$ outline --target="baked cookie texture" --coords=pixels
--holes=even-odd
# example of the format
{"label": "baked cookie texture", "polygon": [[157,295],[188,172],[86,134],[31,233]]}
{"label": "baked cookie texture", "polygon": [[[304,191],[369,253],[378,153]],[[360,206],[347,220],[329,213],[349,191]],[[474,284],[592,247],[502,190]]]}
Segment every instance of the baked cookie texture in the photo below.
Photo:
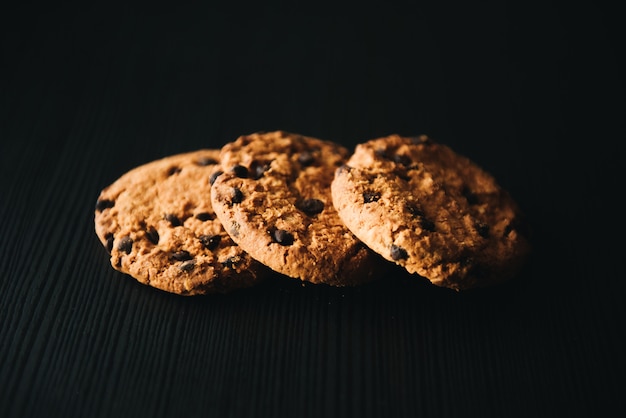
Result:
{"label": "baked cookie texture", "polygon": [[283,131],[246,134],[222,147],[220,157],[223,173],[216,177],[211,190],[211,202],[216,214],[234,241],[254,258],[277,272],[289,277],[312,283],[322,283],[334,286],[351,286],[370,281],[374,278],[382,259],[368,248],[346,227],[333,206],[330,187],[336,169],[345,163],[350,154],[347,149],[333,142]]}
{"label": "baked cookie texture", "polygon": [[491,285],[508,280],[517,273],[530,251],[526,222],[517,204],[492,176],[468,158],[458,154],[448,147],[425,136],[413,137],[391,135],[358,144],[347,163],[338,168],[331,184],[332,201],[341,219],[357,237],[384,258],[428,279],[435,285],[460,290]]}
{"label": "baked cookie texture", "polygon": [[110,255],[111,266],[116,269],[133,277],[140,282],[158,289],[181,295],[192,295],[228,292],[253,285],[263,279],[271,271],[243,251],[228,235],[215,215],[210,199],[210,176],[219,170],[219,150],[204,149],[191,152],[169,156],[132,169],[100,192],[96,205],[94,222],[97,236]]}

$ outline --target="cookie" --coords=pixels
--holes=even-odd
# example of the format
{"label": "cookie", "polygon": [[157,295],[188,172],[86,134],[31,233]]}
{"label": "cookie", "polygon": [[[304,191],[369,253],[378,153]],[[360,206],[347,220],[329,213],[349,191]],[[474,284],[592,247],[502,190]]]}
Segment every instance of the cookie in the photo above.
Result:
{"label": "cookie", "polygon": [[391,135],[358,144],[346,164],[338,168],[331,184],[332,201],[342,220],[357,237],[384,258],[428,279],[435,285],[460,290],[491,285],[507,280],[516,274],[530,251],[526,223],[518,206],[507,191],[502,188],[491,175],[468,158],[425,136],[413,138]]}
{"label": "cookie", "polygon": [[137,281],[165,291],[181,295],[192,295],[228,292],[253,285],[264,278],[269,270],[252,258],[233,242],[216,217],[210,202],[210,178],[218,169],[219,150],[207,149],[169,156],[132,169],[100,192],[96,205],[94,222],[96,233],[101,242],[109,253],[113,268],[134,277]]}
{"label": "cookie", "polygon": [[254,258],[280,274],[306,282],[327,284],[333,286],[350,286],[373,280],[380,257],[367,248],[342,222],[332,204],[330,187],[336,168],[345,163],[349,155],[347,149],[333,142],[282,131],[243,135],[221,148],[220,163],[224,172],[217,177],[211,189],[212,207],[232,239]]}

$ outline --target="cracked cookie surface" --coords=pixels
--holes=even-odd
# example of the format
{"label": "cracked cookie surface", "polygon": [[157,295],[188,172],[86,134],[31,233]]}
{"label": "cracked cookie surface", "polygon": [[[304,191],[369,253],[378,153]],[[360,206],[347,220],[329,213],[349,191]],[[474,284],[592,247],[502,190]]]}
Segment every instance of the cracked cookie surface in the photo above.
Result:
{"label": "cracked cookie surface", "polygon": [[501,188],[490,174],[469,159],[425,136],[409,137],[391,135],[358,144],[346,164],[337,169],[331,188],[333,203],[343,221],[358,238],[386,259],[430,280],[435,285],[460,290],[490,285],[507,280],[516,274],[530,251],[525,222],[519,208],[507,191]]}
{"label": "cracked cookie surface", "polygon": [[228,292],[253,285],[264,278],[270,270],[252,258],[233,242],[216,216],[210,201],[210,176],[219,171],[219,150],[205,149],[169,156],[132,169],[101,191],[96,203],[94,223],[97,236],[110,255],[111,264],[115,269],[131,276],[141,283],[172,293],[183,295],[192,295]]}
{"label": "cracked cookie surface", "polygon": [[380,258],[359,241],[343,223],[332,204],[330,186],[336,168],[344,164],[350,154],[347,149],[333,142],[282,131],[243,135],[221,148],[220,159],[223,173],[216,177],[211,190],[212,205],[218,217],[234,241],[253,257],[281,274],[310,283],[323,283],[335,286],[350,286],[372,280]]}

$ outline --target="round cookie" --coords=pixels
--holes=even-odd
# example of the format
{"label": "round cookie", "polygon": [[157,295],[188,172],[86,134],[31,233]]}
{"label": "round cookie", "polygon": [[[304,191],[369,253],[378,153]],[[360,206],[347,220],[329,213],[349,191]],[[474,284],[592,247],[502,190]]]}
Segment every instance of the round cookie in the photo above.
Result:
{"label": "round cookie", "polygon": [[165,291],[182,295],[193,295],[215,293],[226,293],[233,290],[250,286],[261,280],[269,269],[253,259],[232,241],[215,215],[210,202],[210,176],[218,170],[219,150],[207,149],[169,156],[132,169],[103,190],[97,199],[94,222],[97,236],[110,254],[112,266],[117,270],[130,275],[140,282]]}
{"label": "round cookie", "polygon": [[216,178],[211,189],[212,207],[232,239],[254,258],[281,274],[310,283],[323,283],[334,286],[351,286],[372,280],[381,258],[365,246],[344,225],[332,204],[330,188],[335,169],[347,161],[349,150],[332,142],[281,131],[243,135],[221,148],[220,162],[224,172]]}
{"label": "round cookie", "polygon": [[452,149],[425,136],[415,138],[391,135],[358,144],[348,162],[337,170],[331,186],[333,203],[343,221],[358,238],[386,259],[404,267],[408,271],[427,278],[435,285],[460,290],[490,285],[507,280],[517,273],[529,252],[530,247],[520,209],[508,193],[500,187],[492,176],[469,159],[456,153]]}

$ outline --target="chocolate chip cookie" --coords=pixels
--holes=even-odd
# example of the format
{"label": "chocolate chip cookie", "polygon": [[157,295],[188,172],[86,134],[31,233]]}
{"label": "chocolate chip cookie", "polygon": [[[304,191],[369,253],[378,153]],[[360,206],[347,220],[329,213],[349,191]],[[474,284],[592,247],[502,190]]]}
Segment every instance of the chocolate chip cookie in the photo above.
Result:
{"label": "chocolate chip cookie", "polygon": [[213,293],[225,293],[238,289],[251,286],[263,279],[270,270],[252,258],[232,241],[216,217],[210,201],[210,176],[219,170],[219,150],[207,149],[169,156],[132,169],[103,190],[98,197],[95,210],[95,229],[98,237],[110,255],[112,267],[131,276],[140,282],[165,291],[182,295],[193,295]]}
{"label": "chocolate chip cookie", "polygon": [[331,186],[333,203],[343,221],[358,238],[386,259],[430,280],[435,285],[460,290],[490,285],[505,281],[516,274],[530,251],[526,222],[517,204],[489,173],[467,158],[425,136],[413,138],[391,135],[359,144],[345,165],[338,168]]}
{"label": "chocolate chip cookie", "polygon": [[312,283],[323,283],[334,286],[349,286],[373,280],[381,259],[358,240],[340,219],[332,203],[330,187],[336,169],[347,161],[349,154],[347,149],[333,142],[282,131],[243,135],[221,148],[220,159],[223,173],[216,177],[211,190],[212,207],[232,239],[254,258],[283,275]]}

